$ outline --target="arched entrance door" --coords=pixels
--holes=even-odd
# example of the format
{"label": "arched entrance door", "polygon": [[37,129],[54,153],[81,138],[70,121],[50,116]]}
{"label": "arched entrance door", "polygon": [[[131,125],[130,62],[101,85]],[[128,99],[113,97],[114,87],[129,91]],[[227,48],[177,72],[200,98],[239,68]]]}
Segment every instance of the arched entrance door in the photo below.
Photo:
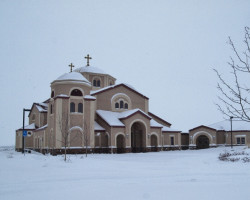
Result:
{"label": "arched entrance door", "polygon": [[135,153],[138,152],[144,152],[146,148],[146,136],[145,132],[146,132],[144,124],[143,124],[140,122],[136,122],[132,125],[131,130],[131,151]]}
{"label": "arched entrance door", "polygon": [[204,135],[202,135],[198,136],[198,138],[196,139],[196,143],[197,149],[202,149],[209,148],[209,138],[208,137]]}
{"label": "arched entrance door", "polygon": [[120,134],[119,136],[118,134],[116,141],[117,139],[116,143],[117,141],[117,153],[125,153],[125,140],[124,136]]}
{"label": "arched entrance door", "polygon": [[151,135],[151,151],[157,151],[157,136],[155,135]]}

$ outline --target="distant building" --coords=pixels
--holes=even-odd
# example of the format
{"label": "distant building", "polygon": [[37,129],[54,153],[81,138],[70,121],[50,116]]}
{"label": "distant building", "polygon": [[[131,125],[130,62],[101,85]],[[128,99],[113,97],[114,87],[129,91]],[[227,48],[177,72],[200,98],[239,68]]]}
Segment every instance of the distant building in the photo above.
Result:
{"label": "distant building", "polygon": [[[206,126],[202,125],[189,130],[189,148],[193,149],[194,148],[200,149],[205,148],[214,147],[222,145],[231,145],[231,124],[229,120],[227,120]],[[232,121],[232,144],[235,145],[246,145],[250,146],[250,124],[249,122],[241,121]]]}
{"label": "distant building", "polygon": [[[51,83],[51,94],[49,99],[41,103],[33,103],[29,116],[29,125],[24,128],[28,131],[28,135],[25,139],[25,148],[36,150],[42,152],[50,152],[54,154],[58,154],[63,153],[64,146],[67,142],[67,148],[69,153],[84,153],[87,148],[87,152],[102,153],[108,153],[143,152],[164,150],[177,149],[181,149],[181,131],[172,129],[170,123],[150,112],[149,111],[149,98],[142,94],[130,85],[124,84],[116,84],[116,79],[98,68],[89,65],[90,56],[87,56],[88,61],[87,66],[81,67],[73,71],[71,66],[71,72],[62,75]],[[22,151],[22,127],[16,131],[16,151]],[[69,134],[66,142],[64,135]]]}

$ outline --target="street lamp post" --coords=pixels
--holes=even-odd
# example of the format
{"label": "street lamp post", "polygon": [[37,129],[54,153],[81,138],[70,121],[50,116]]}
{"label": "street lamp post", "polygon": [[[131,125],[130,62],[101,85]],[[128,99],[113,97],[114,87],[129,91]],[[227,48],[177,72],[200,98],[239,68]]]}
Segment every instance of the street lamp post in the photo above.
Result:
{"label": "street lamp post", "polygon": [[233,148],[232,137],[232,122],[233,116],[230,116],[231,128],[231,150]]}
{"label": "street lamp post", "polygon": [[25,138],[24,133],[25,129],[24,131],[25,119],[25,113],[26,111],[30,112],[32,110],[28,109],[23,109],[23,123],[22,138],[22,153],[25,153]]}

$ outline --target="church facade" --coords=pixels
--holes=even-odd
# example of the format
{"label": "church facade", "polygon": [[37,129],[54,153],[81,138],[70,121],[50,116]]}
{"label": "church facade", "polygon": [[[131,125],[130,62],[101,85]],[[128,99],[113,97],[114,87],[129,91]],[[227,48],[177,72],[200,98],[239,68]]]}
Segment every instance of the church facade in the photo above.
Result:
{"label": "church facade", "polygon": [[71,72],[64,74],[51,82],[51,93],[50,98],[41,103],[33,103],[29,115],[29,125],[24,128],[27,132],[27,136],[23,138],[23,132],[22,128],[16,130],[16,150],[21,151],[23,147],[45,153],[59,154],[64,153],[65,147],[68,153],[82,153],[86,152],[99,153],[115,153],[138,152],[144,152],[175,149],[181,149],[181,131],[172,129],[170,123],[154,114],[149,111],[149,98],[139,92],[134,88],[127,84],[116,84],[116,79],[98,68],[89,65],[90,56],[87,56],[88,61],[86,66],[78,68],[73,71],[71,63]]}

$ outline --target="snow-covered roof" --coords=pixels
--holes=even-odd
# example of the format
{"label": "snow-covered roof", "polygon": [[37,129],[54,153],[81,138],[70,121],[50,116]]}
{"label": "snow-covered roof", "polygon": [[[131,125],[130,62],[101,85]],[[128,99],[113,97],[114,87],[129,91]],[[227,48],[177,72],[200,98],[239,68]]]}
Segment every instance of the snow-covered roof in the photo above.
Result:
{"label": "snow-covered roof", "polygon": [[168,122],[162,118],[157,115],[153,114],[152,112],[148,112],[149,116],[151,116],[153,118],[157,119],[162,123],[166,125],[167,123],[167,126],[171,126],[171,123]]}
{"label": "snow-covered roof", "polygon": [[157,122],[153,119],[151,119],[150,122],[150,126],[153,127],[163,127],[163,125]]}
{"label": "snow-covered roof", "polygon": [[96,98],[90,95],[86,95],[85,94],[84,99],[96,100]]}
{"label": "snow-covered roof", "polygon": [[[35,123],[34,123],[24,126],[25,131],[26,130],[35,130],[36,128]],[[24,127],[22,127],[17,130],[22,130],[23,128]]]}
{"label": "snow-covered roof", "polygon": [[69,96],[65,94],[60,94],[54,97],[55,98],[69,98]]}
{"label": "snow-covered roof", "polygon": [[102,88],[98,90],[96,90],[90,91],[91,96],[92,95],[95,95],[103,92],[107,90],[108,90],[121,86],[123,86],[133,91],[143,97],[147,99],[149,98],[145,96],[136,90],[135,88],[128,84],[123,83],[119,83],[119,84],[109,86]]}
{"label": "snow-covered roof", "polygon": [[[206,126],[217,130],[231,131],[231,124],[230,120],[225,120],[223,121]],[[241,131],[246,130],[250,131],[250,122],[240,121],[233,120],[232,123],[232,130],[235,131]]]}
{"label": "snow-covered roof", "polygon": [[124,124],[119,120],[120,114],[119,112],[115,112],[102,110],[98,110],[96,111],[99,116],[108,124],[111,126],[124,126]]}
{"label": "snow-covered roof", "polygon": [[97,131],[104,131],[106,130],[95,121],[94,124],[94,130]]}
{"label": "snow-covered roof", "polygon": [[81,74],[77,72],[68,72],[70,73],[66,73],[57,78],[56,80],[51,83],[58,82],[67,81],[80,82],[84,82],[90,84],[90,82]]}
{"label": "snow-covered roof", "polygon": [[163,126],[162,131],[165,132],[182,132],[179,130],[175,129],[165,126]]}
{"label": "snow-covered roof", "polygon": [[36,109],[37,108],[39,112],[47,112],[47,109],[45,109],[41,106],[40,105],[36,105]]}
{"label": "snow-covered roof", "polygon": [[122,112],[115,112],[102,110],[98,110],[96,111],[97,113],[108,125],[113,126],[119,126],[123,127],[126,126],[122,123],[121,119],[127,118],[128,117],[138,112],[142,113],[144,115],[150,119],[150,126],[153,127],[157,127],[162,128],[162,131],[169,132],[181,132],[181,131],[174,129],[168,127],[161,124],[157,122],[153,119],[147,114],[141,110],[139,109],[132,109],[134,110],[130,110]]}
{"label": "snow-covered roof", "polygon": [[149,116],[144,112],[139,109],[132,109],[134,110],[130,110],[121,112],[115,112],[102,110],[98,110],[96,111],[99,116],[107,123],[111,126],[124,126],[124,125],[120,120],[128,117],[132,115],[137,112],[139,112],[146,116],[147,117],[151,119],[151,117]]}
{"label": "snow-covered roof", "polygon": [[129,110],[121,112],[120,113],[120,117],[119,118],[121,119],[126,118],[133,114],[137,112],[139,112],[143,114],[147,117],[151,119],[151,117],[147,114],[141,110],[137,108],[138,109]]}
{"label": "snow-covered roof", "polygon": [[174,129],[170,128],[159,123],[153,119],[151,119],[150,122],[150,126],[153,127],[157,127],[162,128],[162,131],[167,132],[181,132],[181,131]]}
{"label": "snow-covered roof", "polygon": [[45,125],[35,130],[37,131],[42,130],[48,127],[48,124]]}
{"label": "snow-covered roof", "polygon": [[75,72],[79,72],[84,73],[84,72],[88,73],[103,74],[107,74],[107,73],[100,69],[96,67],[90,66],[85,66],[78,68],[73,71]]}

